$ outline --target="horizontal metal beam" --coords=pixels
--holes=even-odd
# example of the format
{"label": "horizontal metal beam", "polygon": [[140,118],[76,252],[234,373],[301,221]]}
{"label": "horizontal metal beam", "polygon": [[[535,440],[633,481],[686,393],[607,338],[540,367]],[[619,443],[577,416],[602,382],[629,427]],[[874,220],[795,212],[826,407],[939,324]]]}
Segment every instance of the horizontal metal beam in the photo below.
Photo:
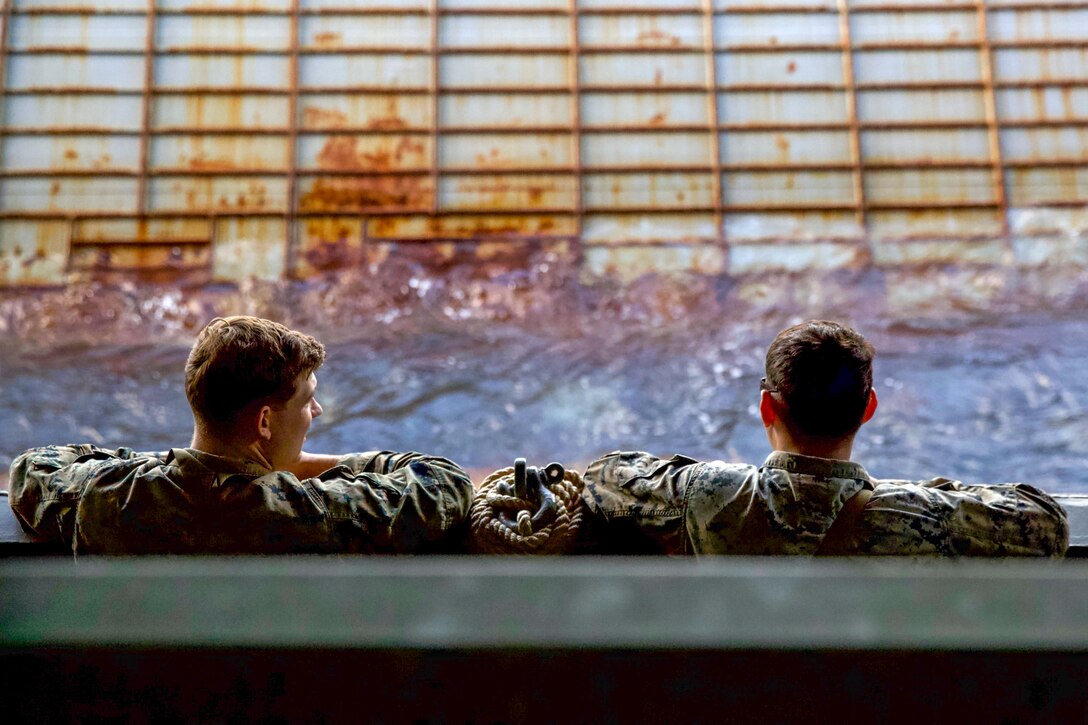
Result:
{"label": "horizontal metal beam", "polygon": [[627,560],[306,558],[17,560],[0,561],[0,648],[91,646],[130,647],[200,647],[471,648],[548,647],[827,650],[1035,650],[1080,652],[1088,649],[1088,566],[1079,562],[1015,561],[830,561],[777,559]]}

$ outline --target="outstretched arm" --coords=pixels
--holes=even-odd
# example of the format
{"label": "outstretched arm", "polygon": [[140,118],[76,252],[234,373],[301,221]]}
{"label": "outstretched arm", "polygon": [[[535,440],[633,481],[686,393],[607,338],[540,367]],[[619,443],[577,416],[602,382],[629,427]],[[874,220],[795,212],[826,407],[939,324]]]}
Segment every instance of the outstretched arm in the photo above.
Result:
{"label": "outstretched arm", "polygon": [[[411,452],[401,453],[384,451],[346,455],[336,459],[336,465],[303,482],[327,507],[335,531],[344,549],[396,553],[417,553],[441,550],[440,544],[453,544],[452,539],[463,532],[473,497],[473,485],[469,476],[460,466],[444,458]],[[329,458],[315,456],[305,465],[324,466]]]}

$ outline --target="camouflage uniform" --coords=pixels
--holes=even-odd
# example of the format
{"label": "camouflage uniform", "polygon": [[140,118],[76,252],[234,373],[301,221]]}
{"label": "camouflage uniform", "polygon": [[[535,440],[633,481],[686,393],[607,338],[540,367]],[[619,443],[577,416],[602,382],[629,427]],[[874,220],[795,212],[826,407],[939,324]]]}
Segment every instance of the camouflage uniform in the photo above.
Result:
{"label": "camouflage uniform", "polygon": [[60,542],[77,553],[250,553],[359,552],[410,553],[438,550],[461,530],[472,500],[473,486],[466,472],[446,459],[411,453],[371,452],[346,455],[321,475],[302,481],[288,472],[273,472],[253,463],[219,457],[191,449],[174,449],[166,453],[138,453],[126,448],[109,450],[89,445],[36,448],[22,454],[12,463],[10,479],[11,507],[26,529],[46,540]]}
{"label": "camouflage uniform", "polygon": [[701,462],[678,455],[666,461],[642,452],[614,452],[591,464],[585,475],[584,501],[593,515],[594,535],[603,551],[678,554],[815,554],[844,502],[863,488],[873,488],[872,495],[852,531],[849,550],[864,554],[917,555],[1062,556],[1068,546],[1068,522],[1064,510],[1043,492],[1025,484],[969,485],[941,478],[918,482],[874,479],[857,463],[773,452],[761,467],[717,461]]}

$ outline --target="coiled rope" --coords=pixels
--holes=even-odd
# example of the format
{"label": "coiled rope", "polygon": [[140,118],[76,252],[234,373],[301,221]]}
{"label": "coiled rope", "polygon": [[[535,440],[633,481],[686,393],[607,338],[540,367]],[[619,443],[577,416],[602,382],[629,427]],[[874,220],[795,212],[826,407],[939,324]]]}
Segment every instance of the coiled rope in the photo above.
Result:
{"label": "coiled rope", "polygon": [[573,549],[583,516],[582,492],[583,482],[579,473],[565,470],[561,479],[544,485],[554,496],[555,518],[540,517],[534,522],[534,514],[540,510],[540,503],[532,501],[532,495],[526,496],[511,495],[515,490],[515,467],[509,467],[495,471],[484,480],[476,492],[470,512],[471,547],[476,553],[517,555],[555,555],[568,553]]}

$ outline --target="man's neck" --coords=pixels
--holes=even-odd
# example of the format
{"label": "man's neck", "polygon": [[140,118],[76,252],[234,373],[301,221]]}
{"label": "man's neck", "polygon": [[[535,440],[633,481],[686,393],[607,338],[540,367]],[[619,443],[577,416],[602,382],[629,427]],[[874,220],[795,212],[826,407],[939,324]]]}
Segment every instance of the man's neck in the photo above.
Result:
{"label": "man's neck", "polygon": [[216,456],[236,460],[240,460],[257,464],[269,470],[274,469],[255,443],[250,445],[227,440],[211,435],[198,429],[194,433],[191,445],[193,449]]}
{"label": "man's neck", "polygon": [[852,453],[853,435],[843,439],[835,439],[831,440],[794,437],[785,431],[778,431],[771,444],[777,449],[784,452],[820,458],[850,461]]}

